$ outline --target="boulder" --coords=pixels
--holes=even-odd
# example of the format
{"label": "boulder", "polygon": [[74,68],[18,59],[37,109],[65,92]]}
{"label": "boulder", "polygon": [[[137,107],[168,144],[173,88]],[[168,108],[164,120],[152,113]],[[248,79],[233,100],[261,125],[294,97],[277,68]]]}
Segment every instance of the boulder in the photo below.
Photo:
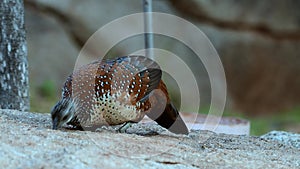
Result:
{"label": "boulder", "polygon": [[[101,128],[98,132],[66,130],[68,129],[54,130],[51,129],[51,117],[47,114],[43,114],[26,112],[22,112],[14,110],[0,110],[0,126],[1,130],[0,141],[0,163],[2,168],[108,168],[256,168],[260,167],[265,168],[300,168],[300,162],[299,158],[300,154],[299,147],[263,138],[250,136],[219,134],[207,131],[191,131],[189,135],[177,135],[170,133],[154,124],[149,125],[141,124],[137,124],[132,127],[128,133],[118,133],[111,129],[107,128]],[[148,135],[142,132],[149,130],[156,130],[159,135]]]}

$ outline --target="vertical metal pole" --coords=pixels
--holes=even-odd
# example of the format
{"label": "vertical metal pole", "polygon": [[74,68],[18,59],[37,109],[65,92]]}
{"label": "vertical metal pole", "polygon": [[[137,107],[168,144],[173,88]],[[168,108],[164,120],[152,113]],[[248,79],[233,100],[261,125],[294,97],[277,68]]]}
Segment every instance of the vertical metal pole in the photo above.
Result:
{"label": "vertical metal pole", "polygon": [[145,54],[147,58],[153,59],[153,49],[152,51],[153,45],[153,36],[152,31],[153,33],[152,22],[152,13],[151,15],[152,9],[152,0],[143,0],[144,18],[144,26],[145,46],[146,52]]}

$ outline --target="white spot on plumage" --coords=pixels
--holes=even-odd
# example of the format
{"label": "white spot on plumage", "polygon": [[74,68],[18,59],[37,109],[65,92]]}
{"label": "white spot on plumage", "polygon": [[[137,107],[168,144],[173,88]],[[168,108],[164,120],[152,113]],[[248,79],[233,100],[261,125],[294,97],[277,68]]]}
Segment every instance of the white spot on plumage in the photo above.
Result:
{"label": "white spot on plumage", "polygon": [[[132,106],[132,97],[136,97],[141,96],[141,90],[132,90],[139,86],[140,88],[145,86],[142,82],[141,75],[143,78],[148,76],[141,73],[136,74],[142,70],[132,65],[131,66],[131,62],[127,60],[118,60],[116,65],[114,62],[110,62],[107,64],[100,64],[103,68],[100,73],[103,75],[98,74],[99,67],[97,67],[97,76],[92,76],[93,71],[88,71],[92,73],[85,72],[85,73],[81,75],[86,77],[77,79],[77,83],[85,82],[75,87],[79,87],[80,91],[76,91],[77,93],[85,104],[82,107],[86,109],[84,113],[91,113],[91,121],[96,123],[107,122],[110,124],[119,124],[130,120],[134,120],[138,117],[143,115],[139,111],[141,103],[137,102]],[[96,77],[98,80],[94,85]],[[102,74],[106,72],[109,74],[104,75]],[[88,99],[84,100],[86,95]],[[92,87],[88,86],[92,83]],[[69,93],[73,94],[74,91]],[[88,81],[85,81],[87,77]],[[131,92],[131,95],[128,94]],[[135,77],[140,76],[137,78]]]}

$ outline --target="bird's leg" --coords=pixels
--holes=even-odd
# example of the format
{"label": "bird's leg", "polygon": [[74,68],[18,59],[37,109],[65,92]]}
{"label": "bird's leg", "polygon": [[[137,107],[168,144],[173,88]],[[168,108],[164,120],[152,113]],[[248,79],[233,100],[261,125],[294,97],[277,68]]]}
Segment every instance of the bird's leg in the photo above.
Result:
{"label": "bird's leg", "polygon": [[130,122],[124,122],[126,123],[122,125],[118,130],[118,132],[122,133],[126,133],[126,130],[131,127],[134,122],[128,121]]}
{"label": "bird's leg", "polygon": [[84,131],[84,129],[80,126],[73,125],[69,125],[69,126],[64,127],[69,130],[77,130]]}

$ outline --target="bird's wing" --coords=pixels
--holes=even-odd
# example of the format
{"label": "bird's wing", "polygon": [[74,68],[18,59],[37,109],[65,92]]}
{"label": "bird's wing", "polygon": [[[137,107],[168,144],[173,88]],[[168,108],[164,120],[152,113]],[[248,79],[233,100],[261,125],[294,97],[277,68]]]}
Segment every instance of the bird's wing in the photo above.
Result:
{"label": "bird's wing", "polygon": [[133,94],[137,96],[135,100],[138,101],[142,102],[146,101],[149,97],[149,95],[153,90],[157,88],[161,80],[162,72],[159,65],[154,61],[146,57],[142,56],[129,56],[127,57],[123,57],[118,59],[117,61],[119,60],[125,62],[126,62],[126,66],[130,71],[132,76],[130,82],[129,87],[132,88],[132,92],[130,92],[130,95],[134,95]]}

